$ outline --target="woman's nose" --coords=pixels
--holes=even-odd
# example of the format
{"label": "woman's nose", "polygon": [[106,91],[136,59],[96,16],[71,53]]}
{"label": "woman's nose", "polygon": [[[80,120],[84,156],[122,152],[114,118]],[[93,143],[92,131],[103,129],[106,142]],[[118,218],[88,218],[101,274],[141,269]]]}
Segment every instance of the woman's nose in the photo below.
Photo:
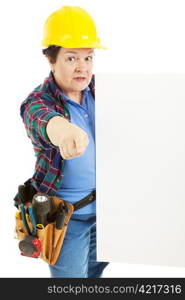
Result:
{"label": "woman's nose", "polygon": [[77,63],[76,68],[79,72],[79,70],[82,71],[86,70],[86,66],[87,68],[86,63],[84,60],[78,60]]}

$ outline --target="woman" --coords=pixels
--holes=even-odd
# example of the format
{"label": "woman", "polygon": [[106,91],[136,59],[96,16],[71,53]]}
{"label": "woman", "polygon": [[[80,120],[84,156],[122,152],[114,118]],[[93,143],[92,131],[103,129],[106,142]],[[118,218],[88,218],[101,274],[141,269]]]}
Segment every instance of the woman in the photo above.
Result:
{"label": "woman", "polygon": [[[37,158],[34,175],[25,184],[26,189],[31,186],[37,191],[46,193],[50,196],[57,196],[73,204],[82,199],[90,199],[96,188],[95,167],[95,112],[94,89],[94,77],[92,73],[95,48],[106,48],[101,46],[93,19],[86,11],[78,7],[64,6],[49,16],[45,24],[42,44],[45,48],[43,52],[49,63],[51,70],[48,78],[31,93],[21,105],[21,115],[28,135],[31,140]],[[102,273],[108,262],[97,262],[96,257],[96,202],[92,201],[87,205],[74,211],[69,222],[61,253],[55,265],[49,265],[52,277],[80,277],[84,278],[91,277],[101,277]]]}

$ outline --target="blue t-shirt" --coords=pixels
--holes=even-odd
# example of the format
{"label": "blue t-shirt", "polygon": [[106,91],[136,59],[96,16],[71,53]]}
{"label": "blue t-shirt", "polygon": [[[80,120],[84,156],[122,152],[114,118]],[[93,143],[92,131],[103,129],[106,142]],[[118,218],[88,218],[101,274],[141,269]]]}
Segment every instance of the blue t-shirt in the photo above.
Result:
{"label": "blue t-shirt", "polygon": [[[74,203],[80,200],[96,189],[96,172],[95,139],[95,103],[94,98],[88,86],[83,92],[82,104],[77,103],[62,93],[62,95],[67,102],[67,104],[70,114],[71,118],[71,122],[84,130],[88,135],[89,143],[83,155],[75,158],[64,161],[63,168],[63,178],[60,187],[57,192],[57,196],[61,197],[64,200],[69,202],[73,204]],[[78,210],[73,213],[77,214],[88,214],[96,212],[96,201],[95,201]]]}

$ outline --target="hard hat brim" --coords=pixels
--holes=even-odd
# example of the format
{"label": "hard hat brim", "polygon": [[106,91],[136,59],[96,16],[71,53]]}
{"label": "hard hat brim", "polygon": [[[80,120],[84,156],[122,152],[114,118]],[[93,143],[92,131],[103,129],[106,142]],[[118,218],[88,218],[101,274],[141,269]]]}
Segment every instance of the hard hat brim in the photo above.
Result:
{"label": "hard hat brim", "polygon": [[75,43],[69,42],[71,43],[66,42],[62,42],[56,41],[49,39],[47,42],[47,40],[43,40],[41,43],[42,46],[44,47],[48,47],[52,45],[64,47],[62,48],[86,48],[103,49],[107,49],[107,47],[103,45],[97,43],[91,42],[93,43]]}

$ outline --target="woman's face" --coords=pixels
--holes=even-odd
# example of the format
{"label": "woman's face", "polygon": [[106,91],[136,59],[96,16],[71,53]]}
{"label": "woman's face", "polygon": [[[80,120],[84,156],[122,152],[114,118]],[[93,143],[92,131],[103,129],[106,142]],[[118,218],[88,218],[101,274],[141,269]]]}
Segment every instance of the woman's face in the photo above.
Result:
{"label": "woman's face", "polygon": [[92,76],[92,72],[94,56],[94,49],[90,48],[60,48],[55,64],[50,64],[53,71],[54,75],[57,85],[61,88],[63,92],[67,94],[74,93],[79,93],[86,88],[89,84],[91,80]]}

